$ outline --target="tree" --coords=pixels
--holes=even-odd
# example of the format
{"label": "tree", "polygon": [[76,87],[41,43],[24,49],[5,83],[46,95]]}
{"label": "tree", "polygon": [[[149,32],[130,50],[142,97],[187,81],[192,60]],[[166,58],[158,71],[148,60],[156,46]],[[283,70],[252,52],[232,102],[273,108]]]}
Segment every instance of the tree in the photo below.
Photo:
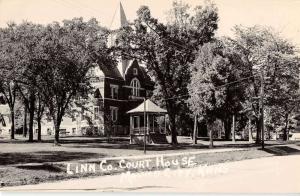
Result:
{"label": "tree", "polygon": [[[207,43],[200,47],[197,57],[195,61],[190,68],[191,72],[191,82],[188,87],[190,97],[187,101],[191,110],[195,115],[199,116],[199,121],[204,120],[209,127],[210,137],[210,147],[213,147],[213,139],[215,123],[216,119],[222,119],[226,124],[226,121],[230,116],[235,115],[242,110],[242,106],[244,90],[240,83],[241,78],[244,78],[245,73],[241,64],[241,60],[237,54],[228,47],[224,41],[216,40],[215,42]],[[230,125],[228,130],[230,133]]]}
{"label": "tree", "polygon": [[41,128],[42,118],[44,114],[45,110],[45,105],[43,101],[42,97],[39,92],[37,95],[36,107],[35,111],[36,109],[36,120],[38,127],[38,133],[37,140],[40,141],[41,141]]}
{"label": "tree", "polygon": [[32,142],[33,140],[33,130],[34,118],[36,94],[36,77],[39,73],[41,71],[37,69],[37,60],[40,54],[39,49],[37,46],[38,45],[42,35],[42,26],[33,24],[28,22],[24,22],[19,25],[11,24],[6,28],[2,29],[6,34],[5,45],[1,46],[2,50],[6,52],[2,58],[3,62],[6,66],[2,67],[2,69],[5,74],[10,76],[10,78],[7,78],[9,82],[14,84],[14,88],[18,91],[18,95],[22,98],[25,106],[29,113],[29,141]]}
{"label": "tree", "polygon": [[15,139],[14,133],[15,135],[15,105],[17,97],[17,83],[14,76],[18,69],[16,65],[13,61],[12,63],[14,47],[16,47],[10,42],[11,37],[10,37],[13,33],[14,28],[15,24],[9,24],[7,29],[0,29],[0,71],[0,93],[4,95],[3,96],[10,109],[11,125],[10,135],[11,139]]}
{"label": "tree", "polygon": [[279,33],[270,28],[258,26],[249,27],[235,26],[234,31],[235,35],[233,39],[228,38],[228,43],[239,55],[243,61],[245,68],[252,77],[247,88],[247,92],[246,96],[250,107],[254,113],[257,130],[256,144],[260,142],[261,126],[260,119],[262,111],[260,111],[259,103],[256,98],[260,96],[261,77],[259,77],[263,72],[264,78],[270,78],[265,88],[266,100],[266,107],[273,107],[277,112],[273,115],[278,115],[278,112],[282,114],[288,118],[289,114],[295,109],[298,102],[296,98],[298,95],[298,89],[299,59],[296,54],[295,46],[285,39],[281,37]]}
{"label": "tree", "polygon": [[[290,54],[285,54],[281,51],[275,50],[275,54],[269,56],[269,63],[274,65],[271,68],[270,74],[272,83],[268,85],[266,89],[267,93],[266,105],[270,108],[272,119],[277,123],[283,122],[284,126],[283,133],[283,140],[288,140],[289,130],[288,132],[289,123],[292,119],[294,115],[298,112],[299,108],[300,99],[299,98],[300,94],[299,89],[299,69],[300,61],[298,57],[294,53]],[[277,46],[281,48],[284,46],[278,43]],[[277,69],[279,70],[274,70],[274,68]],[[285,43],[285,47],[287,46]]]}
{"label": "tree", "polygon": [[107,38],[107,34],[106,30],[99,26],[97,21],[94,18],[85,23],[82,18],[75,18],[71,20],[65,20],[61,26],[59,23],[54,23],[46,26],[42,39],[40,43],[39,47],[43,55],[38,60],[38,69],[43,71],[37,77],[37,87],[41,97],[54,123],[55,131],[55,144],[59,143],[59,132],[62,119],[66,111],[71,105],[73,98],[80,92],[90,90],[89,76],[88,71],[95,66],[115,66],[115,61],[106,45]]}
{"label": "tree", "polygon": [[147,6],[142,6],[137,12],[137,19],[131,24],[123,28],[118,37],[119,45],[119,49],[122,49],[122,55],[128,58],[134,58],[144,62],[149,72],[154,78],[156,82],[157,91],[168,112],[172,138],[172,144],[177,145],[176,117],[179,113],[179,111],[184,109],[185,105],[185,97],[175,98],[176,96],[189,94],[186,88],[190,78],[189,65],[194,61],[198,46],[210,41],[213,39],[217,24],[218,18],[217,9],[214,4],[209,3],[202,7],[201,6],[195,7],[195,14],[192,16],[187,13],[189,8],[186,4],[174,2],[172,11],[174,20],[170,20],[167,24],[160,23],[157,19],[153,18],[149,9]]}

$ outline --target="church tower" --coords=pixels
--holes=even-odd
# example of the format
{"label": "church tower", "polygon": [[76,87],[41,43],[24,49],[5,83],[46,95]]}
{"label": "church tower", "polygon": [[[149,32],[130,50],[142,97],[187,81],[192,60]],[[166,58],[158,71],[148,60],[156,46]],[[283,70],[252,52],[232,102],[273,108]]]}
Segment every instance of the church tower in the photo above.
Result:
{"label": "church tower", "polygon": [[[124,9],[121,2],[120,2],[114,14],[111,25],[110,26],[110,30],[112,31],[108,41],[109,42],[109,46],[114,46],[116,41],[116,37],[119,29],[120,30],[123,27],[127,25],[128,23],[125,13]],[[122,57],[118,60],[118,69],[124,79],[125,76],[125,72],[129,64],[129,60],[127,60]]]}

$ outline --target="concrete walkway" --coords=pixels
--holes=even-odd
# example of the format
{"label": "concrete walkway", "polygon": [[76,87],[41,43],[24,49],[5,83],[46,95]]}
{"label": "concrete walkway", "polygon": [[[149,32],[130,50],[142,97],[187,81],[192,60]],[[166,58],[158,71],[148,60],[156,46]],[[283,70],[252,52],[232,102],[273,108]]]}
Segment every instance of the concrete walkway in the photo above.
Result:
{"label": "concrete walkway", "polygon": [[149,192],[213,192],[218,193],[223,192],[246,193],[244,192],[257,193],[269,193],[300,192],[300,155],[292,155],[288,156],[279,156],[233,162],[209,166],[200,166],[195,168],[172,170],[150,172],[133,174],[124,174],[113,176],[108,176],[85,179],[80,179],[34,185],[30,185],[14,187],[8,187],[1,189],[1,191],[10,190],[27,191],[31,190],[38,191],[79,191],[83,190],[90,191],[126,191]]}

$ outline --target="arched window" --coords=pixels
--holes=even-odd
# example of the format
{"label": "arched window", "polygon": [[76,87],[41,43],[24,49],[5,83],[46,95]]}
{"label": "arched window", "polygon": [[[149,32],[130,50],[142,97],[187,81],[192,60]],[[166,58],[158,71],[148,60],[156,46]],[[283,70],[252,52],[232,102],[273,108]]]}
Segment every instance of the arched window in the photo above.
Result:
{"label": "arched window", "polygon": [[131,85],[130,85],[132,89],[132,94],[133,96],[137,96],[138,97],[139,96],[140,86],[141,88],[139,80],[136,78],[135,78],[131,81]]}

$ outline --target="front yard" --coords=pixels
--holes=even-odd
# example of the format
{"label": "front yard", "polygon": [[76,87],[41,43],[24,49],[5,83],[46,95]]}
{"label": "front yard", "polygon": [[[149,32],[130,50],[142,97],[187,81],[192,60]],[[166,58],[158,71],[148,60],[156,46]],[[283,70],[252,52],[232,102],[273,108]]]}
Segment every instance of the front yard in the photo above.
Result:
{"label": "front yard", "polygon": [[[116,158],[108,162],[117,169],[110,171],[105,171],[93,173],[79,173],[72,175],[67,174],[67,167],[66,163],[96,163],[98,166],[102,159],[117,157],[126,157],[127,162],[140,160],[144,160],[143,156],[143,146],[129,145],[127,138],[114,138],[108,143],[105,138],[95,138],[74,137],[70,138],[62,138],[62,146],[53,146],[52,140],[46,140],[41,143],[28,143],[20,138],[14,141],[0,139],[0,180],[1,186],[11,186],[27,184],[32,184],[49,181],[55,181],[64,179],[96,176],[117,174],[127,171],[135,172],[146,171],[150,171],[163,169],[166,167],[156,167],[154,160],[148,167],[139,169],[129,168],[119,168],[118,166],[120,159]],[[201,141],[196,145],[191,145],[189,138],[183,137],[178,140],[181,141],[181,145],[174,147],[170,145],[155,145],[147,146],[147,155],[172,154],[164,157],[166,161],[181,159],[186,156],[194,156],[194,161],[197,165],[210,164],[215,164],[230,161],[235,161],[278,155],[294,154],[300,151],[296,148],[292,148],[289,146],[300,146],[297,142],[288,146],[283,146],[276,142],[267,143],[267,149],[263,151],[253,144],[246,142],[237,142],[233,144],[229,141],[215,141],[216,149],[227,149],[227,152],[213,152],[207,147],[208,141]],[[175,169],[179,166],[170,166],[169,167]],[[155,159],[155,157],[150,157],[150,159]],[[187,166],[181,165],[179,167],[185,167]]]}

